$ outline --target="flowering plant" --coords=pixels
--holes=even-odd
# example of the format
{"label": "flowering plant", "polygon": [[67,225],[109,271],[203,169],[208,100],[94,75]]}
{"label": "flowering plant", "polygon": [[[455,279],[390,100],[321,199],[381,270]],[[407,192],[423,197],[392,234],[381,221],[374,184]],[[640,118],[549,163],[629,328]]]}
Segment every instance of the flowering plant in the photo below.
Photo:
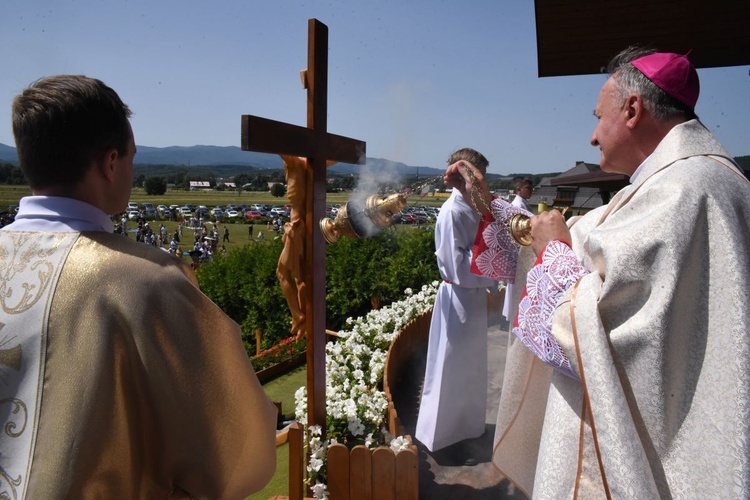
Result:
{"label": "flowering plant", "polygon": [[370,311],[366,316],[357,319],[347,318],[346,325],[351,330],[339,332],[337,341],[328,342],[326,346],[326,443],[321,440],[322,430],[319,426],[307,426],[307,387],[300,387],[295,394],[296,406],[295,412],[296,418],[306,429],[306,444],[311,457],[307,467],[307,483],[311,485],[315,498],[327,498],[326,473],[327,446],[334,443],[343,443],[349,446],[364,445],[371,449],[385,445],[390,446],[395,453],[408,448],[408,440],[403,437],[393,437],[385,428],[387,413],[387,397],[381,389],[387,351],[396,335],[409,322],[432,308],[439,283],[435,281],[415,293],[407,287],[404,299],[382,308]]}
{"label": "flowering plant", "polygon": [[267,349],[261,351],[251,358],[251,362],[255,371],[257,372],[269,367],[275,365],[292,358],[296,355],[304,351],[306,347],[306,343],[302,341],[297,340],[295,335],[285,339],[281,342]]}

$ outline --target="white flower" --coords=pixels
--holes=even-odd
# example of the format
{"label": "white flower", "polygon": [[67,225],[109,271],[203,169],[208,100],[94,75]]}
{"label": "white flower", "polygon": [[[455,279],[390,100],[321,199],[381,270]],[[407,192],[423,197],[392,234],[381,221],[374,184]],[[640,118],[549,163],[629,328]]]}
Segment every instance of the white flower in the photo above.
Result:
{"label": "white flower", "polygon": [[395,438],[390,442],[390,447],[396,455],[401,451],[409,449],[409,442],[404,436],[400,436]]}
{"label": "white flower", "polygon": [[371,433],[367,435],[365,439],[365,446],[369,448],[373,448],[372,447],[375,442],[374,438],[372,433]]}
{"label": "white flower", "polygon": [[311,489],[315,499],[328,499],[328,495],[327,486],[323,483],[315,483]]}
{"label": "white flower", "polygon": [[307,393],[306,386],[301,386],[295,393],[295,418],[301,425],[306,426],[307,424]]}
{"label": "white flower", "polygon": [[320,446],[321,440],[319,436],[312,436],[310,439],[309,444],[311,449],[316,449]]}
{"label": "white flower", "polygon": [[309,462],[309,463],[307,468],[308,472],[317,472],[321,469],[324,464],[323,460],[317,457],[313,456],[311,456]]}
{"label": "white flower", "polygon": [[353,417],[355,418],[350,419],[348,424],[348,428],[350,432],[353,436],[358,436],[363,434],[365,430],[364,426],[358,417]]}

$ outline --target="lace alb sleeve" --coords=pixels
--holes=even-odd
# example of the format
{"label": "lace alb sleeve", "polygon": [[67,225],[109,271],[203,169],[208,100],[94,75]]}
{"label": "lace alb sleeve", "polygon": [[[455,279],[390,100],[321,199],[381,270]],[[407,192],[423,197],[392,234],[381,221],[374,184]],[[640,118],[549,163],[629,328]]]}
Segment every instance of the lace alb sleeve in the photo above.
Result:
{"label": "lace alb sleeve", "polygon": [[546,247],[527,276],[526,286],[519,305],[518,315],[512,331],[538,358],[562,373],[576,379],[580,378],[572,366],[567,356],[552,334],[552,321],[556,306],[566,290],[573,286],[579,279],[588,273],[567,244],[559,241],[552,241]]}
{"label": "lace alb sleeve", "polygon": [[520,246],[511,236],[509,223],[512,216],[519,213],[531,216],[532,214],[501,199],[496,198],[491,201],[490,211],[484,214],[480,222],[473,248],[471,269],[473,273],[509,283],[514,283],[519,250]]}

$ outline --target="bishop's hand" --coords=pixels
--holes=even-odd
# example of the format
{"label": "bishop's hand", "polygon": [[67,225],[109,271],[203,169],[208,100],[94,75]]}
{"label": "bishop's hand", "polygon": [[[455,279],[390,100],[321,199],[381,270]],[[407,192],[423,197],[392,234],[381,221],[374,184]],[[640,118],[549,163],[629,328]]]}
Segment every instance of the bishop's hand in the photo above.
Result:
{"label": "bishop's hand", "polygon": [[531,236],[532,240],[531,245],[536,255],[539,255],[551,241],[558,240],[563,242],[570,246],[572,241],[571,235],[564,218],[563,214],[557,210],[544,211],[538,215],[531,217]]}

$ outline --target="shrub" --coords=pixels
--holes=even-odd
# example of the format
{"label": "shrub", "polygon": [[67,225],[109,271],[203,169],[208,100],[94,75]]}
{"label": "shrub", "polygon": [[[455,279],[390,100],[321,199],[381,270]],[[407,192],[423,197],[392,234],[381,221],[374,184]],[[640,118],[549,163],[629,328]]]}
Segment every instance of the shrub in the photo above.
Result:
{"label": "shrub", "polygon": [[432,227],[417,230],[409,227],[384,230],[375,237],[366,239],[353,239],[343,238],[327,248],[327,324],[329,329],[336,330],[342,327],[344,318],[362,316],[375,306],[385,306],[404,297],[403,290],[407,288],[420,289],[422,285],[440,278],[435,257],[434,234]]}
{"label": "shrub", "polygon": [[[439,278],[434,252],[434,231],[408,228],[391,228],[370,239],[356,239],[342,238],[336,243],[327,247],[326,327],[336,331],[344,326],[346,318],[364,316],[376,305],[381,307],[403,298],[405,288],[420,289],[423,285]],[[261,349],[269,349],[290,336],[291,316],[275,273],[277,263],[282,247],[279,239],[263,243],[254,243],[232,250],[225,255],[214,255],[214,262],[200,266],[197,272],[201,290],[241,326],[243,339],[249,354],[255,355],[255,330],[260,329],[262,333]]]}
{"label": "shrub", "polygon": [[266,243],[248,245],[231,251],[224,255],[216,254],[212,263],[200,266],[197,271],[197,275],[201,290],[219,306],[228,316],[241,325],[243,341],[250,355],[255,355],[255,340],[254,331],[259,328],[263,334],[261,344],[262,349],[270,348],[289,335],[291,318],[275,273],[278,257],[282,248],[280,240],[272,240]]}

